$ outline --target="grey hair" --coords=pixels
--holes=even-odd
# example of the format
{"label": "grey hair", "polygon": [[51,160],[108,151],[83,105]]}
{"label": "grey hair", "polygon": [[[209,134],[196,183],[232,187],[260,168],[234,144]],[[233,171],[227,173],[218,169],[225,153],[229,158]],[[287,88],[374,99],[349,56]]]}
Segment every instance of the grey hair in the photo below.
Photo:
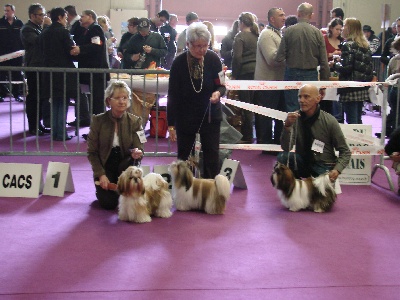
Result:
{"label": "grey hair", "polygon": [[114,93],[116,90],[125,89],[128,95],[129,99],[128,104],[127,102],[127,107],[128,109],[131,105],[131,95],[132,93],[130,88],[125,81],[117,80],[112,82],[108,85],[108,86],[105,91],[105,103],[106,107],[110,107],[107,100],[112,97]]}
{"label": "grey hair", "polygon": [[207,41],[207,43],[209,43],[211,39],[211,35],[207,28],[207,26],[201,22],[194,22],[188,26],[186,33],[186,40],[188,43],[192,43],[201,39]]}

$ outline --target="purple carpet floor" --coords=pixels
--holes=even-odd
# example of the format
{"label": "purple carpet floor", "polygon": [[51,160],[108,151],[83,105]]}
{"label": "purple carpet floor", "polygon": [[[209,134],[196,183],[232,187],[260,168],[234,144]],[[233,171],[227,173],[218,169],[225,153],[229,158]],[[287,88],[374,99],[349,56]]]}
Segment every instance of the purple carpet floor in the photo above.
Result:
{"label": "purple carpet floor", "polygon": [[[342,186],[343,191],[331,212],[322,214],[305,211],[293,213],[282,207],[269,179],[276,156],[263,155],[256,151],[233,151],[232,159],[240,160],[248,187],[247,191],[234,187],[224,215],[208,215],[198,212],[175,212],[170,219],[153,218],[151,223],[135,224],[118,221],[116,211],[101,210],[96,203],[90,165],[85,157],[0,156],[0,162],[29,162],[42,163],[45,175],[48,160],[70,163],[76,191],[63,197],[41,196],[37,199],[17,198],[0,198],[0,299],[395,299],[400,299],[400,197],[390,189],[382,170],[377,171],[370,186]],[[145,157],[143,165],[168,164],[173,158]],[[397,182],[396,176],[391,169],[392,179]]]}

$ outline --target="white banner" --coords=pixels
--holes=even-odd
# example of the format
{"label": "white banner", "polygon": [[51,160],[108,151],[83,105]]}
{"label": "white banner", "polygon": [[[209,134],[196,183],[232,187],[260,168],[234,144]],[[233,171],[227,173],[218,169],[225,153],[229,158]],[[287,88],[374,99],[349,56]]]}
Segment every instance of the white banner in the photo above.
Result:
{"label": "white banner", "polygon": [[256,113],[262,115],[276,119],[284,121],[287,117],[287,113],[281,111],[268,108],[256,105],[243,102],[235,100],[224,98],[220,100],[225,103],[233,105]]}
{"label": "white banner", "polygon": [[[280,145],[272,144],[220,144],[219,147],[220,149],[241,150],[245,150],[274,151],[278,152],[283,151]],[[354,146],[350,144],[349,148],[353,156],[354,155],[380,155],[384,153],[384,147],[375,145],[371,146],[365,145],[367,146]]]}
{"label": "white banner", "polygon": [[[11,53],[0,56],[0,62],[2,62],[10,60],[15,58],[20,57],[25,55],[25,50],[21,50]],[[1,41],[5,43],[8,41]]]}
{"label": "white banner", "polygon": [[297,81],[268,81],[246,80],[228,80],[227,78],[225,85],[228,90],[281,90],[300,89],[301,86],[305,84],[311,84],[319,88],[332,88],[336,89],[338,88],[355,87],[372,86],[376,86],[380,82],[367,82],[345,81],[303,81],[305,82]]}

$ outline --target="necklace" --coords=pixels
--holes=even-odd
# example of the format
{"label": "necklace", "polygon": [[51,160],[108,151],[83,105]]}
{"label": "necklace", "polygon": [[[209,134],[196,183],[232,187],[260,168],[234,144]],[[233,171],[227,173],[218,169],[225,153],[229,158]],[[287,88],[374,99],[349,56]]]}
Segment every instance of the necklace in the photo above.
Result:
{"label": "necklace", "polygon": [[[191,61],[189,57],[190,55],[189,51],[187,54],[187,61],[191,83],[193,88],[196,93],[200,93],[202,91],[203,83],[203,77],[204,65],[204,61],[199,63],[194,61],[198,61],[194,57]],[[201,89],[197,90],[196,89],[193,82],[192,77],[196,79],[200,79],[201,77],[201,83],[200,88]]]}

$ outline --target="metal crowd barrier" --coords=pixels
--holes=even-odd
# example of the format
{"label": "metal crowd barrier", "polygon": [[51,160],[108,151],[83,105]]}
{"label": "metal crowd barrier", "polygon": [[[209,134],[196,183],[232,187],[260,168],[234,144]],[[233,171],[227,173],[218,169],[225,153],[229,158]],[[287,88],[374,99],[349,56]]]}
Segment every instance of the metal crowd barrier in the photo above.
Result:
{"label": "metal crowd barrier", "polygon": [[[21,67],[6,67],[0,66],[0,72],[8,75],[8,80],[0,82],[0,84],[6,84],[11,92],[13,84],[23,84],[23,95],[26,99],[28,91],[25,74],[31,72],[36,74],[37,84],[37,94],[38,100],[43,91],[40,81],[44,73],[50,74],[48,86],[53,87],[52,74],[63,73],[64,94],[63,98],[65,110],[70,107],[66,105],[72,99],[67,99],[66,94],[67,77],[73,74],[77,77],[77,91],[88,93],[89,105],[89,114],[92,115],[93,107],[93,74],[111,74],[111,80],[121,79],[125,81],[131,88],[156,95],[156,101],[153,108],[156,112],[155,128],[157,133],[158,127],[159,98],[167,95],[168,79],[164,77],[170,71],[160,70],[109,69],[88,69]],[[4,123],[0,132],[0,155],[53,156],[63,155],[72,156],[87,156],[86,142],[82,136],[83,132],[88,134],[89,128],[79,128],[79,122],[75,128],[75,138],[68,141],[54,141],[51,134],[41,136],[33,136],[28,133],[28,125],[26,115],[26,101],[20,103],[13,101],[0,103],[0,122]],[[165,138],[159,138],[157,134],[152,138],[147,137],[148,141],[144,146],[145,154],[149,156],[176,156],[176,152],[172,152],[169,140]],[[90,73],[90,85],[80,85],[79,80],[82,73]],[[76,120],[79,120],[81,96],[79,92],[75,100],[75,110]],[[13,81],[12,75],[15,71],[22,72],[24,81]],[[102,88],[106,89],[108,82],[104,79]],[[52,124],[51,111],[51,100],[50,105],[50,128]],[[49,91],[51,99],[54,95],[51,87]],[[37,107],[37,120],[39,117],[39,101]],[[9,121],[9,128],[5,127],[7,117]],[[63,111],[71,114],[71,108]],[[142,100],[146,105],[146,97]],[[68,135],[64,128],[64,136]],[[132,112],[132,104],[129,111]],[[39,123],[35,130],[39,129]]]}
{"label": "metal crowd barrier", "polygon": [[387,70],[386,72],[387,67],[382,63],[380,61],[380,56],[372,56],[373,68],[373,69],[376,73],[376,75],[379,83],[380,82],[384,82],[386,80],[387,74]]}

